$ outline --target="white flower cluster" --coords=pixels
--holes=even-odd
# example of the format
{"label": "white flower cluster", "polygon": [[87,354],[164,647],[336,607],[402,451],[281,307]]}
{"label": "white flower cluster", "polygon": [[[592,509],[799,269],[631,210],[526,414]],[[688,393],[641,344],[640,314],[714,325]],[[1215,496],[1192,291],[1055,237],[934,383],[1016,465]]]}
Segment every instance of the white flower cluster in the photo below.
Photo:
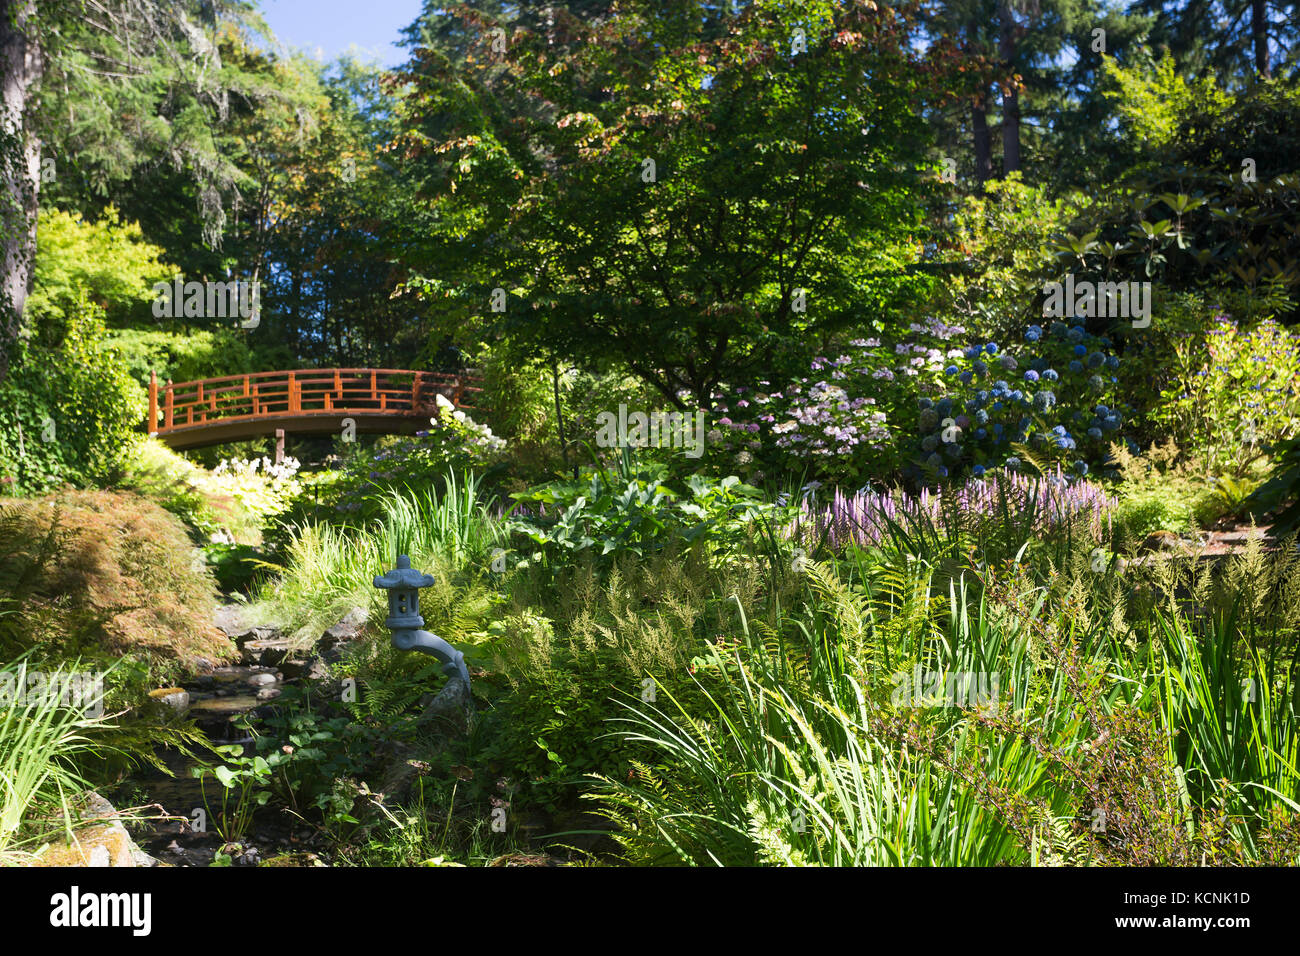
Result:
{"label": "white flower cluster", "polygon": [[278,481],[287,481],[294,478],[301,466],[300,460],[288,456],[278,465],[269,458],[264,456],[259,459],[224,459],[212,470],[214,475],[231,475],[237,477],[254,477],[261,470],[263,476]]}
{"label": "white flower cluster", "polygon": [[441,417],[447,417],[448,413],[453,420],[462,426],[470,433],[469,439],[489,452],[500,452],[506,448],[507,442],[494,434],[489,426],[477,423],[464,412],[454,407],[453,403],[439,393],[436,397],[436,402],[440,410]]}

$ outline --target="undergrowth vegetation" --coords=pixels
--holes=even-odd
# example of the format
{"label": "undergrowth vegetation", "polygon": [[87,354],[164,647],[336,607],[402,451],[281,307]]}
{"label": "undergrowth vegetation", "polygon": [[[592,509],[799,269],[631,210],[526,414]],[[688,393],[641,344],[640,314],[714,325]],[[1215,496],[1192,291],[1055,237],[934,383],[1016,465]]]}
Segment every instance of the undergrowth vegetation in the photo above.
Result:
{"label": "undergrowth vegetation", "polygon": [[[383,614],[369,579],[402,552],[437,578],[420,605],[428,627],[463,648],[474,670],[476,713],[466,737],[428,754],[412,733],[441,677],[433,662],[394,652],[376,629],[332,670],[357,679],[358,702],[288,709],[314,743],[317,783],[282,790],[285,800],[314,799],[352,861],[478,860],[526,847],[542,827],[552,852],[651,865],[1228,865],[1294,863],[1300,853],[1300,734],[1295,669],[1300,640],[1300,557],[1256,538],[1239,554],[1215,563],[1144,551],[1114,524],[1115,501],[1069,507],[1050,481],[988,478],[1004,516],[951,499],[947,507],[896,498],[897,508],[839,507],[864,533],[831,535],[812,494],[698,538],[673,529],[638,550],[548,550],[534,560],[501,560],[531,546],[472,481],[449,476],[445,494],[391,494],[380,503],[381,519],[363,530],[304,524],[288,550],[289,565],[259,606],[268,614],[295,612],[304,636],[355,604]],[[394,791],[391,766],[404,757],[419,768]]]}

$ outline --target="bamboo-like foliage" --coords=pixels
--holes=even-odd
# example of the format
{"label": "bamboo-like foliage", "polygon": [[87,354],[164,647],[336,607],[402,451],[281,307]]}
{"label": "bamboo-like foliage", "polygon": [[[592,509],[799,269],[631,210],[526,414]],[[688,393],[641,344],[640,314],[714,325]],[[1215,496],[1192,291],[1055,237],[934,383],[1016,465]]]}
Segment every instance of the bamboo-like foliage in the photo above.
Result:
{"label": "bamboo-like foliage", "polygon": [[[86,716],[85,712],[60,700],[58,694],[31,694],[23,692],[27,676],[27,667],[22,661],[0,668],[0,686],[6,689],[0,700],[0,865],[18,863],[30,857],[31,850],[68,825],[70,800],[87,788],[87,783],[75,768],[75,759],[98,750],[87,733],[105,724],[105,718]],[[73,672],[75,665],[67,665],[45,676],[49,686],[59,686],[64,676]]]}

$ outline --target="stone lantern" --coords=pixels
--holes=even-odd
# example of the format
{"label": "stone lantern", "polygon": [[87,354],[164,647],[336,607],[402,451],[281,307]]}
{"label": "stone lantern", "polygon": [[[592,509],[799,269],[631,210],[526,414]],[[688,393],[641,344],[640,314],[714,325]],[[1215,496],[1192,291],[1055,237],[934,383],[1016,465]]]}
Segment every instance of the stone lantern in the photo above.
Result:
{"label": "stone lantern", "polygon": [[470,678],[462,653],[443,639],[423,629],[424,620],[419,613],[419,589],[433,584],[435,580],[431,575],[412,569],[408,555],[399,555],[395,569],[373,579],[374,587],[388,591],[389,615],[384,624],[392,631],[392,645],[399,650],[412,650],[434,656],[444,663],[443,671],[450,679],[463,681],[467,698],[470,682]]}

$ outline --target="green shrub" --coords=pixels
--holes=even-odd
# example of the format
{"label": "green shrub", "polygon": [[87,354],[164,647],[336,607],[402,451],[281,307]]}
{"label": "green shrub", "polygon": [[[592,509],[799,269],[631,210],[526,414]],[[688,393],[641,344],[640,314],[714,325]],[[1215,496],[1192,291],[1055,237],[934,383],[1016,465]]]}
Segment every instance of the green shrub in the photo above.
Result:
{"label": "green shrub", "polygon": [[333,480],[315,485],[311,502],[301,497],[292,512],[299,519],[307,517],[357,525],[383,519],[383,503],[390,494],[438,494],[449,489],[446,476],[473,473],[491,475],[499,464],[506,444],[489,429],[439,396],[438,414],[427,430],[417,431],[414,437],[383,436],[370,445],[346,443],[341,473]]}
{"label": "green shrub", "polygon": [[1204,335],[1182,340],[1175,351],[1175,375],[1151,417],[1168,428],[1170,437],[1198,461],[1207,473],[1226,473],[1239,478],[1248,474],[1253,463],[1267,454],[1267,449],[1300,433],[1300,337],[1270,320],[1246,331],[1226,316],[1220,315]]}
{"label": "green shrub", "polygon": [[577,481],[557,481],[512,495],[523,509],[514,516],[509,526],[538,548],[531,557],[562,565],[575,554],[589,550],[599,556],[627,552],[642,556],[658,549],[679,536],[688,541],[710,539],[725,541],[771,508],[761,502],[760,492],[733,476],[717,479],[695,474],[686,479],[686,496],[659,482],[651,471],[633,469],[631,455],[625,451],[619,471],[588,471]]}
{"label": "green shrub", "polygon": [[1121,539],[1138,542],[1154,531],[1189,532],[1212,524],[1220,518],[1244,508],[1244,487],[1230,479],[1215,479],[1193,470],[1175,443],[1171,439],[1162,446],[1153,445],[1140,456],[1133,455],[1126,447],[1112,447],[1112,457],[1123,480],[1117,487],[1119,502],[1114,515],[1115,527]]}
{"label": "green shrub", "polygon": [[1155,531],[1168,531],[1181,534],[1191,530],[1195,525],[1193,510],[1189,502],[1166,489],[1147,489],[1124,494],[1115,512],[1115,524],[1124,538],[1140,541]]}
{"label": "green shrub", "polygon": [[8,411],[0,416],[0,493],[12,495],[38,493],[67,482],[80,486],[114,482],[123,472],[139,440],[137,429],[146,412],[146,397],[123,368],[115,352],[105,344],[103,321],[99,311],[82,299],[77,301],[55,343],[28,342],[19,350],[9,376],[0,386],[0,403]]}

